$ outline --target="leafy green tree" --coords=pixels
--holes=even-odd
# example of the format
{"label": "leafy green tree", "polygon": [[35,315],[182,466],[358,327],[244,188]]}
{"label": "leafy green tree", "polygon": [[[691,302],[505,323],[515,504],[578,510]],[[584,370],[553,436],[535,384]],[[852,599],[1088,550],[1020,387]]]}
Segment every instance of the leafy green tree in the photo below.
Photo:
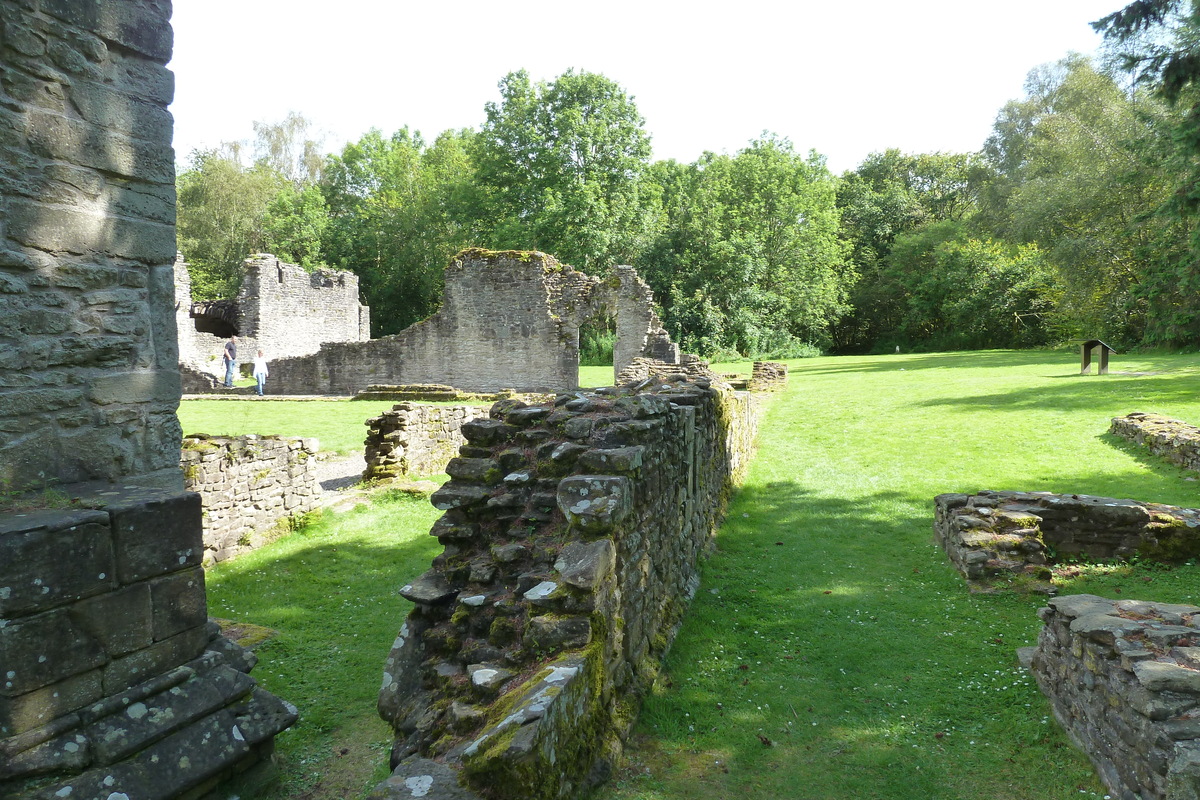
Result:
{"label": "leafy green tree", "polygon": [[263,166],[244,168],[238,159],[236,149],[227,148],[199,150],[192,153],[188,167],[177,177],[177,232],[179,247],[190,264],[194,298],[200,300],[235,296],[241,283],[243,261],[250,254],[263,250],[265,242],[263,226],[272,200],[284,186],[277,173]]}
{"label": "leafy green tree", "polygon": [[668,223],[658,241],[643,257],[647,279],[663,303],[666,325],[684,347],[707,355],[726,348],[749,354],[780,353],[827,341],[829,325],[846,310],[846,294],[855,277],[845,260],[846,249],[839,237],[833,178],[818,154],[798,155],[788,140],[766,134],[733,156],[708,154],[689,167],[668,163],[656,166],[652,174],[659,182]]}
{"label": "leafy green tree", "polygon": [[1026,86],[1027,98],[1005,105],[984,150],[995,171],[984,193],[983,219],[995,235],[1010,242],[1037,243],[1060,274],[1065,291],[1061,309],[1074,323],[1074,333],[1094,336],[1125,345],[1143,342],[1152,305],[1147,302],[1144,280],[1157,261],[1174,259],[1182,242],[1176,224],[1150,212],[1168,199],[1172,181],[1162,157],[1169,149],[1168,123],[1163,105],[1143,95],[1128,96],[1111,77],[1096,70],[1086,57],[1074,56],[1032,72]]}
{"label": "leafy green tree", "polygon": [[263,222],[263,238],[265,249],[282,259],[291,263],[295,263],[309,270],[324,266],[321,256],[321,240],[328,223],[328,215],[323,194],[317,186],[309,185],[299,189],[290,183],[283,186],[268,205]]}
{"label": "leafy green tree", "polygon": [[429,147],[418,133],[405,128],[387,138],[374,129],[328,160],[321,185],[330,218],[321,244],[330,264],[357,272],[367,303],[371,305],[374,335],[395,333],[435,312],[440,298],[444,270],[451,254],[475,241],[478,196],[473,183],[474,166],[470,153],[473,134],[467,131],[446,131]]}
{"label": "leafy green tree", "polygon": [[895,149],[870,154],[856,170],[844,173],[837,189],[837,204],[842,214],[842,235],[850,245],[852,262],[861,276],[850,296],[851,311],[834,328],[835,348],[844,353],[893,346],[902,338],[909,345],[908,336],[900,334],[909,311],[905,285],[892,271],[888,259],[896,237],[942,221],[967,219],[976,209],[974,181],[982,169],[977,154],[904,154]]}
{"label": "leafy green tree", "polygon": [[1103,34],[1116,61],[1133,76],[1136,85],[1147,88],[1169,106],[1174,115],[1167,126],[1169,145],[1157,154],[1162,168],[1170,177],[1172,191],[1156,206],[1154,215],[1171,227],[1171,240],[1152,250],[1146,257],[1146,268],[1138,292],[1146,307],[1146,343],[1171,346],[1200,344],[1200,228],[1197,224],[1197,214],[1200,210],[1200,4],[1194,0],[1139,0],[1093,24]]}
{"label": "leafy green tree", "polygon": [[1012,245],[970,237],[963,222],[945,219],[897,236],[887,258],[890,273],[904,304],[890,342],[911,349],[969,349],[1046,345],[1059,335],[1057,305],[1061,292],[1056,273],[1046,262],[1036,245]]}
{"label": "leafy green tree", "polygon": [[493,248],[537,249],[553,253],[561,260],[587,270],[602,271],[612,264],[631,262],[654,233],[658,217],[651,197],[644,196],[641,178],[648,164],[651,144],[633,100],[619,85],[599,74],[569,70],[551,82],[533,83],[524,70],[508,74],[500,83],[501,101],[485,105],[486,119],[474,144],[484,241]]}
{"label": "leafy green tree", "polygon": [[255,139],[253,147],[255,163],[273,171],[300,190],[319,181],[325,160],[320,141],[308,137],[312,125],[302,114],[292,111],[282,120],[276,123],[254,122]]}

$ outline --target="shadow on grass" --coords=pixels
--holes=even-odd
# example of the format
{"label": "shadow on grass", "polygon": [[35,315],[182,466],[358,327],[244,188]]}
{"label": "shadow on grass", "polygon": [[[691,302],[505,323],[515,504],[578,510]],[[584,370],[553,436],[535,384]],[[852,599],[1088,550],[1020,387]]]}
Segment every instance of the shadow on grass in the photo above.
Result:
{"label": "shadow on grass", "polygon": [[[962,369],[1051,368],[1053,373],[1046,376],[1059,378],[1082,377],[1079,373],[1079,357],[1077,351],[1011,350],[988,350],[984,351],[959,351],[913,355],[908,354],[834,357],[826,359],[820,366],[806,367],[805,361],[789,362],[798,374],[827,374],[864,372],[907,371],[935,369]],[[1141,372],[1170,371],[1195,366],[1179,356],[1163,355],[1135,355],[1127,361],[1135,361]],[[1104,378],[1139,376],[1121,374],[1124,366],[1118,359],[1110,364],[1111,373]]]}
{"label": "shadow on grass", "polygon": [[[1130,399],[1122,401],[1140,407],[1129,407],[1128,412],[1154,410],[1140,406],[1153,405],[1157,407],[1182,403],[1191,404],[1200,399],[1200,375],[1185,375],[1176,374],[1155,376],[1060,376],[1071,379],[1052,386],[1042,386],[1032,390],[1026,387],[1019,387],[1012,390],[957,397],[942,397],[917,403],[918,407],[980,408],[1013,411],[1053,408],[1094,412],[1106,406],[1111,406],[1124,395]],[[1144,399],[1148,395],[1152,395],[1152,399]]]}
{"label": "shadow on grass", "polygon": [[807,367],[801,366],[806,362],[793,363],[793,369],[802,374],[818,374],[938,369],[959,369],[963,368],[994,369],[1027,366],[1056,365],[1062,359],[1065,371],[1071,363],[1068,359],[1064,360],[1062,353],[1041,351],[992,350],[988,351],[968,351],[911,355],[907,354],[867,356],[850,356],[830,358],[819,366]]}
{"label": "shadow on grass", "polygon": [[[373,772],[386,764],[387,726],[379,719],[375,708],[384,662],[395,637],[412,605],[396,594],[400,587],[427,569],[440,547],[436,539],[425,534],[437,512],[420,500],[391,501],[383,511],[363,509],[327,516],[271,545],[210,569],[208,579],[209,614],[265,626],[279,633],[256,651],[261,659],[252,675],[268,690],[299,707],[300,721],[277,740],[282,782],[268,797],[302,796],[316,776],[352,773],[346,780],[369,784]],[[358,797],[355,792],[314,796]]]}
{"label": "shadow on grass", "polygon": [[[1036,640],[1038,597],[972,597],[932,540],[932,498],[890,489],[847,498],[823,495],[786,480],[744,487],[736,496],[718,538],[718,549],[704,565],[703,581],[666,664],[664,680],[643,708],[641,746],[630,752],[634,763],[649,762],[670,775],[671,797],[800,796],[807,798],[877,797],[882,798],[991,796],[981,788],[998,778],[1024,780],[1067,757],[1068,768],[1085,781],[1090,770],[1085,759],[1071,752],[1062,735],[1041,725],[1046,706],[1029,683],[1017,681],[1014,649]],[[613,797],[642,797],[639,777],[613,788]],[[962,676],[984,676],[992,695],[981,696],[980,681]],[[970,739],[995,734],[986,751]]]}

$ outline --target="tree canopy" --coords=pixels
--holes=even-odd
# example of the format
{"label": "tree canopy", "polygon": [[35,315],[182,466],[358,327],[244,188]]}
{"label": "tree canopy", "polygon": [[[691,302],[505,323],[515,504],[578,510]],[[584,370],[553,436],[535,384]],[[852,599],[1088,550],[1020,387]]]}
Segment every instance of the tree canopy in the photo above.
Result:
{"label": "tree canopy", "polygon": [[[1110,43],[1103,65],[1076,54],[1030,71],[1024,94],[999,109],[991,135],[978,153],[909,153],[883,148],[843,175],[833,176],[818,152],[798,153],[788,139],[766,132],[733,154],[707,152],[691,164],[652,160],[651,140],[632,95],[604,75],[576,70],[537,83],[522,69],[500,79],[498,99],[483,106],[479,128],[443,132],[431,141],[407,127],[388,135],[375,129],[325,156],[302,115],[292,113],[278,123],[255,123],[255,142],[193,153],[178,181],[180,247],[192,264],[197,299],[235,294],[244,257],[263,249],[311,269],[327,265],[356,272],[378,336],[396,332],[436,311],[446,263],[461,248],[540,249],[596,275],[621,262],[635,265],[651,286],[667,327],[685,349],[705,355],[801,355],[823,348],[837,352],[1050,345],[1077,336],[1100,337],[1120,346],[1200,347],[1200,84],[1199,0],[1139,0],[1095,23]],[[604,350],[603,324],[586,339]]]}

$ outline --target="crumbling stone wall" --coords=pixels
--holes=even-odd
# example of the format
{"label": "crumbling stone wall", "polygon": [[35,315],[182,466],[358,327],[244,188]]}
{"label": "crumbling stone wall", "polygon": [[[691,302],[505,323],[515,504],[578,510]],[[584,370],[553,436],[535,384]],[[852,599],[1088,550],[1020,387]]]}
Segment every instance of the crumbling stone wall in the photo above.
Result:
{"label": "crumbling stone wall", "polygon": [[773,362],[755,361],[752,366],[752,371],[749,383],[749,388],[754,391],[778,391],[786,387],[788,375],[788,365],[780,362]]}
{"label": "crumbling stone wall", "polygon": [[497,402],[487,417],[463,425],[467,443],[446,469],[452,479],[433,495],[434,506],[447,511],[431,530],[446,548],[429,571],[400,589],[416,606],[404,624],[386,663],[378,709],[395,730],[392,777],[372,795],[379,798],[411,797],[411,787],[421,785],[430,797],[552,798],[573,796],[605,778],[699,582],[698,560],[709,544],[732,488],[744,472],[757,421],[752,398],[709,383],[677,377],[643,385],[558,396],[552,403]]}
{"label": "crumbling stone wall", "polygon": [[1050,553],[1101,559],[1126,559],[1136,555],[1163,561],[1181,561],[1200,555],[1200,510],[1143,502],[1082,495],[1059,495],[1043,492],[984,491],[974,495],[945,494],[935,497],[934,535],[948,557],[973,588],[983,589],[1007,587],[1053,592],[1049,567]]}
{"label": "crumbling stone wall", "polygon": [[395,335],[366,342],[325,344],[316,355],[282,360],[272,365],[272,386],[281,393],[354,394],[370,384],[440,383],[475,392],[493,392],[508,389],[524,392],[570,391],[578,388],[579,326],[586,320],[606,313],[617,317],[616,372],[635,354],[678,360],[678,349],[670,343],[650,305],[650,291],[631,267],[617,267],[605,282],[586,275],[544,253],[516,251],[494,252],[472,248],[455,256],[445,273],[445,288],[441,308],[435,315]]}
{"label": "crumbling stone wall", "polygon": [[1114,601],[1091,595],[1075,595],[1052,599],[1038,614],[1044,622],[1031,668],[1042,691],[1049,699],[1055,716],[1074,741],[1089,757],[1115,798],[1187,800],[1200,796],[1200,607],[1131,600]]}
{"label": "crumbling stone wall", "polygon": [[269,360],[316,353],[324,342],[357,342],[370,340],[370,309],[359,301],[359,277],[352,272],[321,269],[310,272],[297,265],[284,262],[271,254],[258,254],[245,260],[242,286],[236,299],[219,303],[193,303],[191,299],[191,278],[182,255],[177,256],[174,266],[176,313],[181,363],[211,374],[225,374],[221,358],[225,341],[231,333],[239,336],[239,361],[250,364],[259,348]]}
{"label": "crumbling stone wall", "polygon": [[462,433],[462,426],[468,422],[488,415],[487,408],[480,406],[434,406],[402,401],[381,414],[367,421],[368,433],[365,445],[366,468],[363,475],[363,480],[377,480],[409,475],[429,475],[441,473],[466,441]]}
{"label": "crumbling stone wall", "polygon": [[664,377],[672,375],[682,375],[694,378],[701,378],[712,381],[721,379],[710,368],[708,362],[692,354],[682,354],[675,363],[644,357],[636,357],[617,374],[616,385],[623,385],[640,382],[653,377]]}
{"label": "crumbling stone wall", "polygon": [[652,291],[630,265],[614,266],[612,277],[602,285],[607,291],[601,291],[597,303],[616,319],[616,337],[613,354],[615,383],[621,385],[620,375],[636,358],[647,358],[670,364],[679,364],[681,355],[678,345],[673,343],[654,310]]}
{"label": "crumbling stone wall", "polygon": [[199,496],[183,491],[177,409],[180,389],[172,284],[175,206],[170,104],[172,98],[170,4],[167,0],[0,0],[0,315],[0,481],[9,509],[0,520],[0,796],[28,798],[98,797],[161,800],[204,791],[269,754],[275,734],[295,720],[295,710],[263,691],[247,675],[254,658],[227,640],[206,619]]}
{"label": "crumbling stone wall", "polygon": [[199,493],[202,499],[204,563],[219,562],[261,545],[261,535],[319,507],[321,495],[317,480],[316,457],[319,447],[317,440],[253,435],[225,437],[199,435],[186,437],[183,441],[181,464],[187,489]]}
{"label": "crumbling stone wall", "polygon": [[1200,428],[1162,415],[1134,412],[1123,417],[1113,418],[1109,432],[1145,447],[1155,454],[1186,469],[1200,472]]}

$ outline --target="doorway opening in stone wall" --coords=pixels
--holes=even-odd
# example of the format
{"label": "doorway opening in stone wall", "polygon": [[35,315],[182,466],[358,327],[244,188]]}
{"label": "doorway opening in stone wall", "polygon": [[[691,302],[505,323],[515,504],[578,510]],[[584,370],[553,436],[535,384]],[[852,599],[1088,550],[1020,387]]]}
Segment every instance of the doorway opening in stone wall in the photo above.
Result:
{"label": "doorway opening in stone wall", "polygon": [[[584,388],[592,388],[603,385],[611,385],[613,381],[612,370],[614,362],[614,348],[617,336],[615,317],[611,314],[602,312],[584,321],[579,330],[579,385]],[[607,368],[606,372],[598,368]]]}

